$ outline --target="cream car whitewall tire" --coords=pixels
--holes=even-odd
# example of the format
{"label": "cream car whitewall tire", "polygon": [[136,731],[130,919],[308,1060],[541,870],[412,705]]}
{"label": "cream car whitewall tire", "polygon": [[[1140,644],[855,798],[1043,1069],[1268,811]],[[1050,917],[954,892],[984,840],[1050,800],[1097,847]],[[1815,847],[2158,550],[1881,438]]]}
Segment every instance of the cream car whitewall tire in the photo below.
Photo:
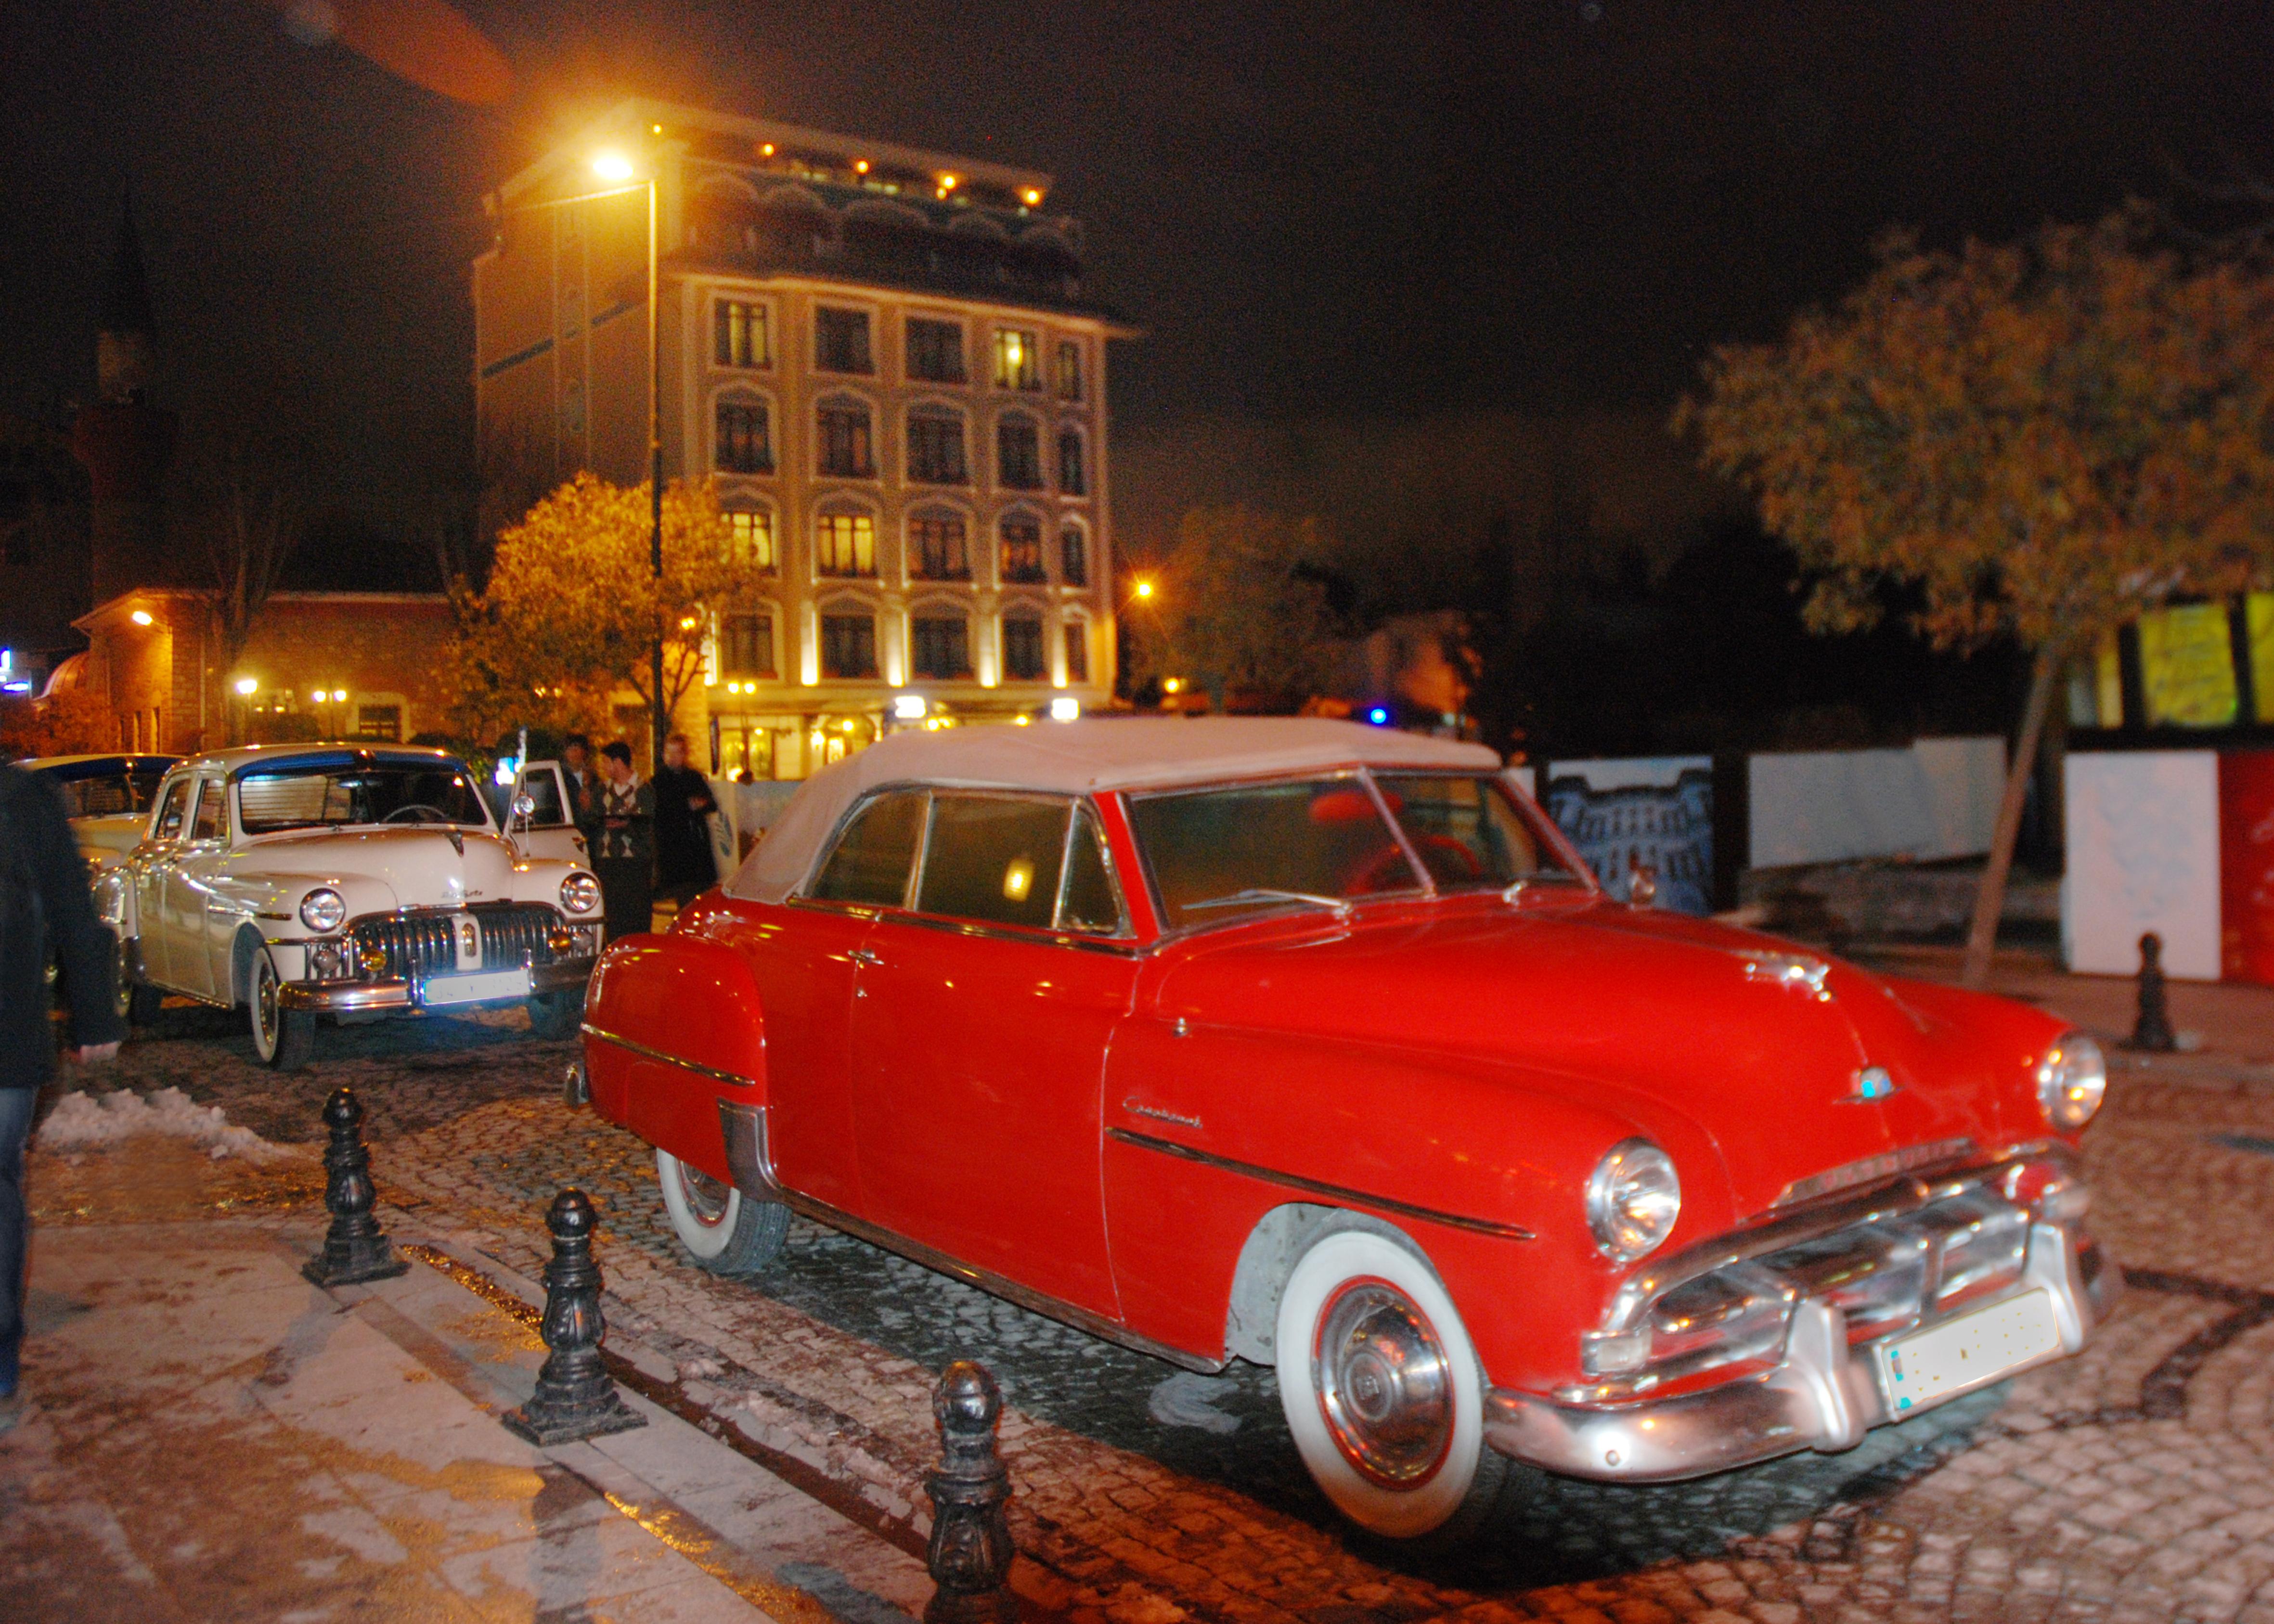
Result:
{"label": "cream car whitewall tire", "polygon": [[714,1273],[730,1275],[748,1274],[762,1268],[778,1254],[787,1236],[790,1213],[781,1203],[751,1198],[659,1148],[656,1153],[657,1175],[666,1211],[679,1243],[699,1265]]}
{"label": "cream car whitewall tire", "polygon": [[1276,1363],[1284,1410],[1299,1455],[1321,1490],[1350,1521],[1378,1536],[1408,1540],[1472,1522],[1496,1500],[1508,1465],[1483,1442],[1483,1375],[1473,1347],[1449,1296],[1426,1261],[1397,1241],[1370,1229],[1347,1229],[1323,1235],[1298,1260],[1282,1291],[1276,1323]]}
{"label": "cream car whitewall tire", "polygon": [[277,1070],[298,1070],[313,1056],[315,1019],[312,1012],[284,1008],[281,997],[283,982],[266,946],[252,952],[246,990],[249,1021],[256,1057],[266,1065]]}

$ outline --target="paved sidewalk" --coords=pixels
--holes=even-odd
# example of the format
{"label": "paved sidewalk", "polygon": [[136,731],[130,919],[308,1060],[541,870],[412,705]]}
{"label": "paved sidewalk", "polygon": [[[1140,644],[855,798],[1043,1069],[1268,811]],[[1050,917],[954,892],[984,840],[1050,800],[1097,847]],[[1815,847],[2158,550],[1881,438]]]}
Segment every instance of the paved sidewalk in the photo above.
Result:
{"label": "paved sidewalk", "polygon": [[401,1279],[325,1291],[299,1277],[309,1225],[243,1219],[49,1228],[36,1237],[23,1421],[0,1442],[0,1620],[160,1621],[269,1619],[555,1620],[886,1624],[920,1612],[930,1587],[919,1560],[817,1503],[684,1422],[634,1396],[649,1425],[590,1443],[538,1451],[505,1432],[496,1415],[527,1397],[544,1350],[523,1321],[422,1263]]}

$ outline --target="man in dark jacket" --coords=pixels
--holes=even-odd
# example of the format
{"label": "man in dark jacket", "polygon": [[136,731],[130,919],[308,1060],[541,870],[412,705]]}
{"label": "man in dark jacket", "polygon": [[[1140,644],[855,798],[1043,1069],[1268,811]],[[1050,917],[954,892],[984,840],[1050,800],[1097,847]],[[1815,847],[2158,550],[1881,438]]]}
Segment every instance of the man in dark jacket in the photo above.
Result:
{"label": "man in dark jacket", "polygon": [[597,794],[595,832],[591,843],[591,866],[602,889],[606,937],[611,944],[624,935],[652,930],[653,831],[655,806],[653,785],[638,781],[632,767],[629,746],[621,741],[613,741],[601,752],[602,783]]}
{"label": "man in dark jacket", "polygon": [[655,775],[655,833],[659,891],[682,906],[715,883],[718,877],[707,817],[719,808],[704,775],[687,764],[688,741],[684,735],[674,733],[666,741],[663,768]]}
{"label": "man in dark jacket", "polygon": [[56,1056],[45,971],[52,960],[70,1009],[73,1059],[92,1064],[113,1057],[127,1030],[115,1005],[116,939],[94,912],[87,872],[60,798],[46,781],[13,765],[0,765],[0,1432],[11,1427],[17,1416],[27,1220],[23,1184],[25,1153],[40,1092],[54,1074]]}

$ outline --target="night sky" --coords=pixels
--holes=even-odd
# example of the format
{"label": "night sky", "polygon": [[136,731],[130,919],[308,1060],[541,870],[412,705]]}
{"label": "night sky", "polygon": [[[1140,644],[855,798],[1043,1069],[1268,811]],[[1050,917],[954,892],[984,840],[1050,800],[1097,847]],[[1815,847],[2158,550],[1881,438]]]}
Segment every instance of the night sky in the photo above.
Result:
{"label": "night sky", "polygon": [[1194,416],[1314,417],[1665,407],[1716,339],[1772,335],[1796,305],[1834,296],[1860,274],[1874,232],[1903,222],[1942,240],[2097,214],[2131,192],[2171,192],[2171,162],[2204,172],[2231,160],[2274,175],[2274,10],[2260,4],[1789,3],[1511,0],[1468,5],[1000,4],[998,0],[882,4],[463,2],[514,67],[517,94],[501,107],[470,109],[403,82],[337,46],[301,44],[265,0],[0,0],[0,408],[33,411],[92,394],[94,306],[124,187],[133,185],[162,327],[164,404],[260,403],[297,427],[341,500],[383,515],[463,455],[468,439],[466,259],[483,242],[479,194],[580,118],[627,93],[692,102],[1048,169],[1092,236],[1092,289],[1149,330],[1118,355],[1112,406],[1122,422],[1152,428]]}

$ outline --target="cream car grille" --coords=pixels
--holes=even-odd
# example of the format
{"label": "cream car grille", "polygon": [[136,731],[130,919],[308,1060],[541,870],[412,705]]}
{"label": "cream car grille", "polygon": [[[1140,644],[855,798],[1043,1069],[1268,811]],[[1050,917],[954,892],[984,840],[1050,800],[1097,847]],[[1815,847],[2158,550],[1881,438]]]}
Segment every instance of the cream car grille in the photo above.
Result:
{"label": "cream car grille", "polygon": [[[359,953],[375,948],[385,956],[385,965],[374,979],[417,979],[456,973],[461,968],[456,935],[461,915],[441,913],[370,917],[355,922],[350,932]],[[550,964],[554,956],[547,938],[557,917],[542,905],[512,905],[472,908],[467,915],[478,923],[481,939],[480,968],[486,971]]]}

